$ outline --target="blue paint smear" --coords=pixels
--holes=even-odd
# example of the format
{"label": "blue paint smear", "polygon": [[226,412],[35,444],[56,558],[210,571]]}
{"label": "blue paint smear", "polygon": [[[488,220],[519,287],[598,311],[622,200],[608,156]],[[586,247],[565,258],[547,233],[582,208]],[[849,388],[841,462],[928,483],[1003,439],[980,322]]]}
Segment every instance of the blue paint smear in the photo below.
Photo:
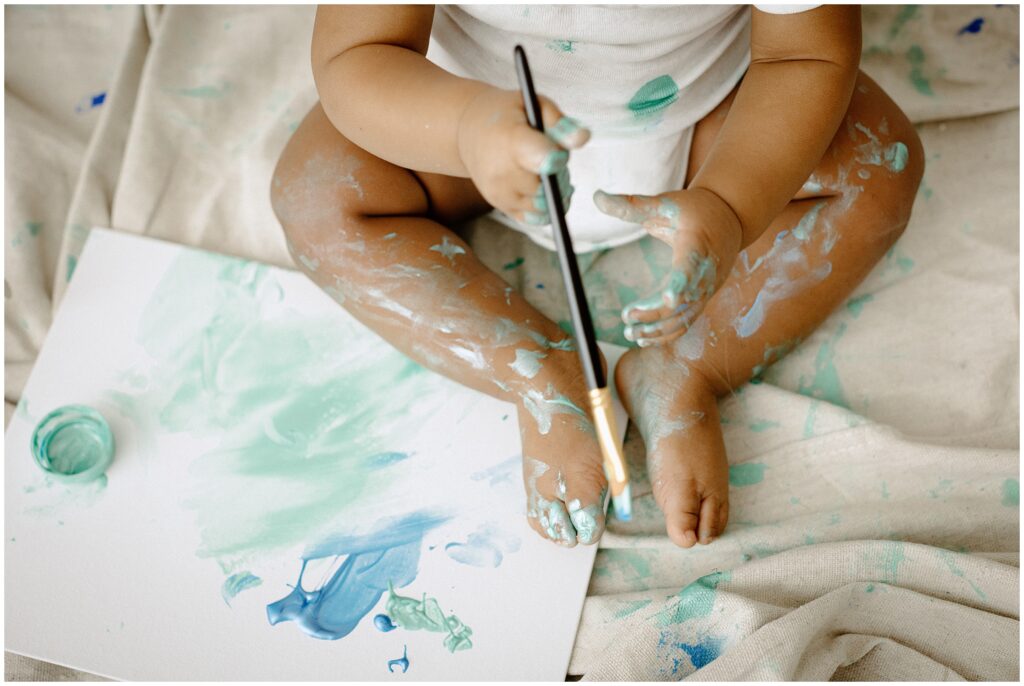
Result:
{"label": "blue paint smear", "polygon": [[94,108],[102,105],[105,101],[106,96],[106,92],[102,92],[95,95],[91,98],[91,107]]}
{"label": "blue paint smear", "polygon": [[407,655],[407,646],[403,645],[403,657],[395,660],[389,660],[387,664],[389,673],[393,673],[395,665],[402,668],[402,673],[406,673],[410,665]]}
{"label": "blue paint smear", "polygon": [[471,474],[470,478],[475,481],[487,480],[490,486],[495,486],[501,483],[506,483],[513,484],[513,478],[518,470],[521,468],[522,460],[521,455],[515,455],[507,460],[489,468]]}
{"label": "blue paint smear", "polygon": [[699,669],[705,666],[717,658],[720,654],[722,641],[719,639],[712,639],[708,638],[704,642],[694,644],[680,643],[679,647],[689,655],[692,664],[695,669]]}
{"label": "blue paint smear", "polygon": [[[389,584],[399,588],[409,584],[416,578],[423,537],[427,531],[446,521],[446,517],[419,511],[396,520],[381,522],[377,530],[364,535],[340,535],[329,538],[305,550],[297,582],[289,595],[267,606],[267,615],[271,626],[283,621],[295,621],[301,630],[314,638],[336,640],[348,635],[379,601]],[[308,591],[302,588],[302,578],[309,561],[333,557],[337,558],[347,554],[345,561],[326,583],[319,588]]]}
{"label": "blue paint smear", "polygon": [[407,453],[401,452],[382,452],[366,458],[366,464],[369,469],[379,469],[391,465],[409,458],[411,456]]}
{"label": "blue paint smear", "polygon": [[394,624],[389,616],[385,614],[379,614],[374,617],[373,621],[376,628],[380,631],[386,633],[394,630],[397,628]]}
{"label": "blue paint smear", "polygon": [[222,586],[221,593],[226,604],[230,607],[231,603],[230,600],[243,591],[258,586],[262,584],[262,579],[246,571],[237,573],[232,575],[226,579]]}
{"label": "blue paint smear", "polygon": [[971,22],[960,29],[957,35],[962,35],[966,33],[976,34],[980,32],[984,23],[984,18],[978,17]]}
{"label": "blue paint smear", "polygon": [[80,100],[78,105],[74,108],[77,113],[85,112],[96,108],[104,104],[107,94],[106,92],[101,92],[96,94],[86,96]]}

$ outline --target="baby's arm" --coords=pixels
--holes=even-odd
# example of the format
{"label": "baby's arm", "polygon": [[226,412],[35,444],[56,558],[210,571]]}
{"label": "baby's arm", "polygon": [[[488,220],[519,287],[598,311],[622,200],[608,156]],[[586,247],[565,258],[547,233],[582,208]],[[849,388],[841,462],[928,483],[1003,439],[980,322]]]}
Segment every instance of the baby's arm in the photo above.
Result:
{"label": "baby's arm", "polygon": [[751,64],[714,146],[690,187],[707,189],[726,202],[735,213],[742,228],[741,248],[754,242],[802,186],[830,144],[849,105],[858,71],[861,46],[860,7],[835,5],[795,14],[771,14],[752,9]]}

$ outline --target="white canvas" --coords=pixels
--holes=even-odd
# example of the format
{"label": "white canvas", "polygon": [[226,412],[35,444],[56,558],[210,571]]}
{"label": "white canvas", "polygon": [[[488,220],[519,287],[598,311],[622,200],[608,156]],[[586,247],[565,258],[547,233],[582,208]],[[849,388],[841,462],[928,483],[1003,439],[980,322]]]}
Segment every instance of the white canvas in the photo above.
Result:
{"label": "white canvas", "polygon": [[[6,435],[6,649],[122,680],[261,679],[563,680],[596,551],[593,547],[562,548],[540,538],[526,523],[515,408],[414,366],[297,273],[96,228],[87,246]],[[354,536],[378,542],[405,533],[392,548],[419,551],[412,580],[394,592],[405,598],[435,598],[445,616],[455,615],[472,630],[472,648],[451,652],[443,645],[447,635],[424,630],[379,631],[372,621],[389,599],[386,591],[347,635],[334,641],[312,638],[292,620],[270,625],[266,606],[290,595],[310,546],[332,540],[337,549],[356,550]],[[35,423],[58,405],[90,404],[111,423],[117,449],[105,482],[72,487],[50,481],[33,463],[28,446]],[[333,577],[357,553],[310,560],[301,585],[307,592]],[[388,673],[388,661],[401,658],[407,650],[409,671]],[[622,350],[602,346],[611,368]],[[234,597],[223,588],[230,576],[239,583]],[[627,418],[617,405],[620,432]]]}

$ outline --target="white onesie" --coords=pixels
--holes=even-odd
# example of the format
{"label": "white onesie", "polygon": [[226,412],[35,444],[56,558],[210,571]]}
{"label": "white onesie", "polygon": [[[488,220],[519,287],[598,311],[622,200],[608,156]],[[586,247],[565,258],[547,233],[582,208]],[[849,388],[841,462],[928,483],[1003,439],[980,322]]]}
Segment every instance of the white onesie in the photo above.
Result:
{"label": "white onesie", "polygon": [[[739,82],[749,63],[749,5],[603,5],[437,5],[427,58],[452,73],[507,89],[518,89],[512,48],[520,43],[527,52],[537,92],[552,99],[564,113],[591,129],[593,136],[585,146],[570,153],[569,171],[576,190],[566,217],[577,253],[625,244],[646,235],[642,227],[604,215],[592,204],[594,190],[652,195],[683,188],[694,125],[718,105]],[[550,226],[530,226],[495,211],[495,217],[551,250],[555,249]],[[757,5],[766,12],[787,13],[812,8],[808,5]]]}

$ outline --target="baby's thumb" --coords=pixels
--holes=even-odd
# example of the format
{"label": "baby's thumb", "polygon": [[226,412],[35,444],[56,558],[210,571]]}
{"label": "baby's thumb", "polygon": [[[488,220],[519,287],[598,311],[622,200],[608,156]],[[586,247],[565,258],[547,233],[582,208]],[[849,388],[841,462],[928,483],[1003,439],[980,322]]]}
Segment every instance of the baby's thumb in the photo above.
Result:
{"label": "baby's thumb", "polygon": [[593,199],[596,206],[603,213],[630,223],[643,224],[659,213],[660,199],[654,196],[610,194],[598,189],[594,194]]}
{"label": "baby's thumb", "polygon": [[554,103],[541,95],[539,99],[545,132],[554,141],[564,148],[569,149],[576,149],[585,144],[590,139],[590,131],[581,125],[578,121],[564,115]]}

